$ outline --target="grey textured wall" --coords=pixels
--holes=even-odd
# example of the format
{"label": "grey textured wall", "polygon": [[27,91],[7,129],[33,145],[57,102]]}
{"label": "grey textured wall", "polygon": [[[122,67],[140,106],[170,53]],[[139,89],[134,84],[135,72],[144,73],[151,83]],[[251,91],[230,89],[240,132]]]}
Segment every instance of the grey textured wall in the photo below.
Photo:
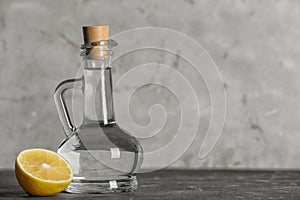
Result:
{"label": "grey textured wall", "polygon": [[[209,167],[290,168],[299,168],[300,118],[299,87],[300,65],[300,2],[295,0],[278,1],[274,0],[260,1],[244,0],[204,1],[188,0],[144,1],[96,1],[92,0],[58,1],[16,1],[0,0],[0,57],[1,61],[0,74],[0,168],[11,168],[18,152],[25,148],[41,147],[55,150],[64,137],[53,101],[53,90],[61,80],[75,76],[80,62],[78,45],[82,43],[81,32],[81,25],[92,24],[110,24],[112,34],[138,27],[153,26],[164,27],[180,31],[195,39],[204,46],[221,70],[225,83],[227,95],[227,118],[221,139],[210,155],[201,161],[197,157],[201,136],[197,137],[192,146],[173,166],[187,168]],[[139,98],[133,99],[136,110],[132,117],[142,124],[148,121],[143,107],[155,101],[153,87],[146,88]],[[119,77],[130,69],[130,59],[125,68],[114,68],[114,76]],[[176,57],[167,57],[164,61],[172,63],[180,70],[185,71],[176,61]],[[162,144],[170,139],[171,130],[165,130],[165,136],[159,140]],[[207,127],[209,115],[203,114],[202,127]],[[122,97],[116,93],[116,107],[122,104]],[[199,91],[205,92],[205,88],[199,84]],[[173,101],[165,105],[171,110]],[[117,93],[127,88],[124,84]],[[199,103],[204,106],[206,102],[205,98]],[[147,168],[156,163],[146,163]],[[146,94],[150,98],[146,100],[142,98]],[[122,112],[118,116],[122,123]],[[171,77],[162,77],[171,81]],[[177,112],[174,107],[174,117]]]}

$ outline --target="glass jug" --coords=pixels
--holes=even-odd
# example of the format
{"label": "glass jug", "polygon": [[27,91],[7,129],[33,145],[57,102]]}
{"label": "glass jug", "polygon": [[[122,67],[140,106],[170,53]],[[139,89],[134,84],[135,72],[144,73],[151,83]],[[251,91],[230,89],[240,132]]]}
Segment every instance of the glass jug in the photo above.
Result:
{"label": "glass jug", "polygon": [[[70,164],[73,170],[74,176],[73,181],[65,190],[71,193],[98,193],[125,192],[135,190],[138,184],[135,173],[140,167],[142,163],[142,148],[137,139],[119,127],[115,121],[113,105],[113,99],[111,69],[110,63],[112,52],[112,47],[117,46],[116,42],[112,40],[108,40],[108,29],[104,26],[93,26],[91,27],[83,27],[84,34],[92,34],[94,41],[90,41],[89,36],[84,36],[86,42],[81,47],[81,54],[83,65],[83,77],[76,79],[65,80],[57,86],[54,96],[55,102],[64,131],[67,137],[59,146],[58,151]],[[84,100],[83,123],[78,127],[73,126],[64,96],[66,91],[74,88],[82,90]],[[91,33],[86,32],[90,30]]]}

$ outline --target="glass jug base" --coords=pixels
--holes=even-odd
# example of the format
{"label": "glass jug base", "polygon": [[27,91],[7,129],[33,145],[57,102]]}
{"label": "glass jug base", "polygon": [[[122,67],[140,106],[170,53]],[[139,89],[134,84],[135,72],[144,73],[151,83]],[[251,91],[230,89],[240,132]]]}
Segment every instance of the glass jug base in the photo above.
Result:
{"label": "glass jug base", "polygon": [[128,192],[135,191],[137,188],[138,183],[136,177],[137,176],[132,175],[126,179],[108,180],[83,180],[82,181],[80,177],[74,177],[73,181],[70,184],[65,190],[65,192],[72,193],[113,193]]}

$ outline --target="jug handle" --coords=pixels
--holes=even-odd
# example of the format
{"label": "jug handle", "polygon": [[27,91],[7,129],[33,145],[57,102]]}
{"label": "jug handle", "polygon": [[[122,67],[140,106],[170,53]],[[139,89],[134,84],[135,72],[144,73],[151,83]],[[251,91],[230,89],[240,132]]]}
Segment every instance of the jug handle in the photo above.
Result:
{"label": "jug handle", "polygon": [[[69,79],[62,82],[56,87],[54,94],[54,99],[55,103],[59,116],[61,122],[65,133],[67,137],[68,137],[78,129],[73,125],[70,116],[66,103],[64,95],[67,90],[74,89],[81,89],[82,91],[82,78],[77,78],[79,79]],[[81,84],[76,84],[76,83],[80,83]]]}

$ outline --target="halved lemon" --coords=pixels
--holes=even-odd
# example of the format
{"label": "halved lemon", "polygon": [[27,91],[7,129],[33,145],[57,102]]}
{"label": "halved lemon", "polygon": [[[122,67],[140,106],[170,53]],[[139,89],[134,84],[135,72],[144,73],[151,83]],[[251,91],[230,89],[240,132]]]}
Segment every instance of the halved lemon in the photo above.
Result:
{"label": "halved lemon", "polygon": [[49,150],[41,149],[30,149],[23,151],[17,156],[15,166],[15,173],[18,181],[21,186],[28,194],[36,196],[48,196],[53,195],[65,189],[69,184],[72,180],[73,176],[72,170],[68,162],[64,160],[61,156],[54,152]]}

